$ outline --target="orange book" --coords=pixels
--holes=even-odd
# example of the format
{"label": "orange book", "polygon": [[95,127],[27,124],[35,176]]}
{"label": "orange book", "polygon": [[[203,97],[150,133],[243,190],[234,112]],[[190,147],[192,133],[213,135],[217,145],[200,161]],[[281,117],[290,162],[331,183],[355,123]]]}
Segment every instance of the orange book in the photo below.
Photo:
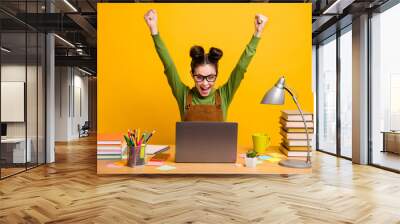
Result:
{"label": "orange book", "polygon": [[[284,119],[281,116],[280,123],[281,123],[283,127],[290,128],[301,128],[305,129],[305,126],[303,121],[288,121]],[[313,124],[314,125],[312,121],[308,121],[307,123],[306,121],[307,127],[308,128],[313,128]]]}
{"label": "orange book", "polygon": [[[282,130],[281,128],[280,133],[284,138],[291,140],[291,139],[306,140],[307,138],[307,136],[306,132],[303,133],[299,132],[301,133],[297,132],[293,133],[286,132],[283,128]],[[308,134],[309,139],[313,139],[313,134],[311,133]]]}
{"label": "orange book", "polygon": [[[281,146],[280,149],[280,151],[284,154],[289,157],[306,157],[307,155],[307,151],[290,151],[285,148],[286,147]],[[313,152],[310,152],[310,157],[312,153]]]}
{"label": "orange book", "polygon": [[[307,140],[289,140],[284,138],[283,141],[286,144],[284,145],[291,146],[302,146],[307,147]],[[309,145],[312,145],[312,140],[309,140]]]}
{"label": "orange book", "polygon": [[[289,133],[306,133],[306,129],[304,128],[289,128],[282,126],[282,129]],[[308,132],[309,133],[313,133],[314,129],[312,128],[307,128]]]}
{"label": "orange book", "polygon": [[[291,121],[303,121],[301,115],[298,110],[282,110],[281,113],[282,113],[282,117],[286,120]],[[313,113],[309,112],[303,112],[304,118],[307,121],[313,121]]]}
{"label": "orange book", "polygon": [[121,133],[114,133],[110,134],[97,134],[97,144],[100,145],[121,145],[123,141],[123,134]]}
{"label": "orange book", "polygon": [[306,151],[309,149],[305,146],[288,146],[284,141],[282,144],[281,142],[281,147],[283,147],[287,149],[289,151]]}

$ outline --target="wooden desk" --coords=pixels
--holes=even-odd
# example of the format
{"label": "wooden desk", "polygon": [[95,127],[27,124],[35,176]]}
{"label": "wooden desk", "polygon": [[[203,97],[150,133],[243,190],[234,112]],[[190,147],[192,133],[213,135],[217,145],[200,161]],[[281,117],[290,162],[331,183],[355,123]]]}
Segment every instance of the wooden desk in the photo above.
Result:
{"label": "wooden desk", "polygon": [[[255,168],[249,168],[244,166],[244,159],[240,155],[246,152],[248,148],[238,148],[238,157],[236,163],[175,163],[175,147],[171,147],[167,152],[170,153],[170,158],[163,164],[176,167],[176,169],[167,171],[158,170],[158,166],[152,166],[144,165],[146,166],[132,168],[127,166],[116,166],[112,165],[117,161],[107,160],[97,160],[97,173],[100,174],[305,174],[313,172],[311,168],[305,169],[299,169],[283,167],[278,164],[279,159],[285,159],[286,157],[281,153],[277,147],[273,147],[265,154],[275,157],[274,161],[264,161]],[[295,158],[298,159],[306,159],[304,158]],[[149,159],[152,156],[148,156]]]}

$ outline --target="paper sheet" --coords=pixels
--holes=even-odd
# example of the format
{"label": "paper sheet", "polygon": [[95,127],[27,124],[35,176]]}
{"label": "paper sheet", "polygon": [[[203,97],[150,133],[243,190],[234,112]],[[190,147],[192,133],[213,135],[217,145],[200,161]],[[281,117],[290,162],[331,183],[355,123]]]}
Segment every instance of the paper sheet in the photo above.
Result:
{"label": "paper sheet", "polygon": [[260,160],[267,160],[273,157],[270,156],[263,155],[258,157]]}
{"label": "paper sheet", "polygon": [[161,166],[157,168],[158,170],[167,171],[176,169],[176,167],[168,165],[165,165]]}
{"label": "paper sheet", "polygon": [[146,145],[146,150],[145,150],[147,155],[150,155],[155,154],[159,152],[165,151],[169,149],[169,146],[167,145]]}

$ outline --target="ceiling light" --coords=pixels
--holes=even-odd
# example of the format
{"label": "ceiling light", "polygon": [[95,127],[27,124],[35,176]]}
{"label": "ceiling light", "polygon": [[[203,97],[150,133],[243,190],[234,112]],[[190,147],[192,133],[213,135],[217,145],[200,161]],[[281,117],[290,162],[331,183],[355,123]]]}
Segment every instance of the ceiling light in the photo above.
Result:
{"label": "ceiling light", "polygon": [[344,9],[346,8],[354,2],[356,0],[337,0],[326,9],[324,11],[322,14],[342,14]]}
{"label": "ceiling light", "polygon": [[75,45],[74,45],[70,42],[60,36],[56,34],[53,35],[65,43],[73,48],[75,48]]}
{"label": "ceiling light", "polygon": [[7,53],[10,53],[12,51],[4,47],[1,47],[1,51],[3,51]]}
{"label": "ceiling light", "polygon": [[88,75],[92,76],[93,74],[89,72],[78,67],[78,70]]}
{"label": "ceiling light", "polygon": [[78,12],[78,10],[69,2],[67,1],[69,0],[64,0],[65,4],[67,4],[74,12]]}

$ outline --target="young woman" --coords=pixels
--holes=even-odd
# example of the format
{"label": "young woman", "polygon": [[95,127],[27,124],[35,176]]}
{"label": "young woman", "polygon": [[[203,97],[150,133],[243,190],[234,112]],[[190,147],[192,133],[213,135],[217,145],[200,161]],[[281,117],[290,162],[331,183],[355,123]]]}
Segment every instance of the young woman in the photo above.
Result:
{"label": "young woman", "polygon": [[150,30],[155,46],[157,52],[163,64],[168,81],[174,96],[178,103],[182,121],[222,121],[226,120],[227,114],[227,110],[232,100],[234,95],[242,80],[249,64],[254,54],[262,32],[269,18],[258,13],[255,17],[255,32],[232,72],[227,82],[219,88],[215,89],[214,85],[218,75],[218,62],[223,54],[222,50],[212,47],[207,54],[201,46],[194,46],[190,49],[191,63],[191,73],[195,87],[190,88],[181,81],[175,66],[158,32],[157,18],[157,14],[155,10],[151,9],[144,16],[146,22]]}

